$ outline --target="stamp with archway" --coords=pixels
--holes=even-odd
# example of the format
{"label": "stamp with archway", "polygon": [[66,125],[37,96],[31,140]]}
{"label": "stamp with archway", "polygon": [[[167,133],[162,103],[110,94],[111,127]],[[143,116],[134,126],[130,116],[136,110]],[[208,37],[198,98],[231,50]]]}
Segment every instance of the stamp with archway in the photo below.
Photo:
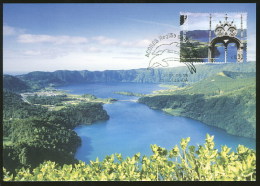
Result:
{"label": "stamp with archway", "polygon": [[246,62],[247,58],[247,13],[235,13],[231,12],[227,13],[199,13],[181,12],[180,15],[180,62],[201,63],[219,63]]}

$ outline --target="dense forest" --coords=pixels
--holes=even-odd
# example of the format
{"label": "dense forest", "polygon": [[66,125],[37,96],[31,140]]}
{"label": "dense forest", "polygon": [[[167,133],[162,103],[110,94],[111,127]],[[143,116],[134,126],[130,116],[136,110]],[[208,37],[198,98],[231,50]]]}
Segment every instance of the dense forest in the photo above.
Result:
{"label": "dense forest", "polygon": [[30,91],[31,89],[31,87],[24,81],[14,76],[8,75],[4,75],[3,78],[3,87],[8,90],[16,92],[21,92]]}
{"label": "dense forest", "polygon": [[173,115],[180,115],[201,121],[207,124],[215,126],[224,129],[231,134],[252,138],[255,138],[256,134],[256,96],[255,73],[237,73],[225,71],[188,86],[170,91],[169,90],[163,91],[156,95],[145,96],[140,98],[138,102],[146,104],[150,107],[155,109],[159,109]]}
{"label": "dense forest", "polygon": [[191,74],[186,66],[181,67],[169,68],[144,69],[122,70],[91,71],[84,70],[82,71],[76,71],[60,70],[53,72],[43,72],[39,71],[31,72],[27,74],[15,76],[21,80],[33,89],[38,89],[43,88],[47,86],[56,86],[76,83],[105,82],[126,82],[149,83],[174,83],[174,76],[177,74],[188,74],[188,82],[196,82],[211,76],[217,73],[222,71],[245,72],[255,72],[255,62],[248,62],[239,64],[235,63],[219,64],[215,64],[195,65],[197,73]]}
{"label": "dense forest", "polygon": [[27,99],[30,103],[34,104],[47,105],[60,105],[62,101],[67,101],[71,100],[66,96],[68,95],[63,95],[47,96],[41,96],[35,95],[33,96],[28,96]]}
{"label": "dense forest", "polygon": [[205,144],[197,146],[189,145],[190,138],[182,139],[180,143],[169,150],[156,145],[150,145],[153,153],[150,157],[142,156],[138,153],[131,157],[123,158],[122,154],[113,154],[108,156],[101,162],[98,158],[94,161],[90,161],[90,164],[85,164],[83,161],[75,164],[65,165],[61,166],[55,162],[49,161],[44,162],[32,170],[28,169],[17,169],[15,175],[4,168],[3,173],[4,173],[3,177],[5,181],[256,181],[256,152],[241,145],[237,146],[236,153],[226,146],[222,146],[221,150],[215,149],[214,136],[207,135],[206,137]]}
{"label": "dense forest", "polygon": [[[70,105],[58,111],[48,111],[47,108],[37,105],[30,104],[23,101],[21,96],[15,93],[5,90],[3,91],[3,110],[4,108],[3,117],[3,128],[4,140],[3,157],[4,167],[13,173],[16,168],[26,167],[24,168],[33,168],[37,166],[41,163],[48,160],[55,161],[59,165],[78,162],[74,158],[74,154],[81,142],[81,140],[73,130],[77,125],[84,123],[89,124],[99,120],[107,120],[109,117],[103,108],[101,103],[83,103],[76,105]],[[57,98],[56,102],[61,99]]]}

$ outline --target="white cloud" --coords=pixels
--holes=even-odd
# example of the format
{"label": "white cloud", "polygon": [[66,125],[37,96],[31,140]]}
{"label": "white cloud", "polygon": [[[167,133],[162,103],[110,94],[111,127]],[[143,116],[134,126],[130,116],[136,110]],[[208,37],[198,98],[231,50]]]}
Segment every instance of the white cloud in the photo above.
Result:
{"label": "white cloud", "polygon": [[[145,38],[134,40],[121,40],[116,38],[103,36],[91,37],[92,38],[81,37],[56,35],[56,36],[51,35],[23,33],[23,34],[18,35],[16,41],[20,43],[22,47],[10,53],[5,50],[4,53],[5,69],[10,70],[13,68],[30,71],[37,70],[46,70],[71,69],[69,70],[78,69],[100,70],[111,69],[120,69],[147,68],[150,60],[145,57],[145,50],[153,40]],[[21,65],[15,66],[15,62],[19,61]],[[98,54],[102,52],[102,55]]]}
{"label": "white cloud", "polygon": [[138,50],[139,51],[131,51],[128,50],[120,52],[120,54],[126,55],[139,56],[144,54]]}
{"label": "white cloud", "polygon": [[74,51],[78,50],[72,47],[57,47],[53,46],[55,47],[41,47],[24,49],[14,50],[8,50],[6,49],[3,51],[5,60],[6,59],[21,59],[19,60],[25,59],[30,60],[28,59],[33,59],[36,61],[38,61],[40,59],[44,60],[49,59],[54,59],[65,56],[69,55],[72,52],[76,52]]}
{"label": "white cloud", "polygon": [[84,37],[80,37],[66,36],[60,36],[42,35],[24,34],[18,36],[18,42],[23,43],[45,43],[62,44],[78,44],[87,43],[88,41],[88,39]]}
{"label": "white cloud", "polygon": [[99,42],[100,44],[105,45],[113,45],[118,43],[119,41],[117,39],[105,37],[106,36],[96,36],[98,37],[93,37],[92,39]]}
{"label": "white cloud", "polygon": [[5,25],[3,27],[3,35],[15,35],[16,33],[15,28]]}
{"label": "white cloud", "polygon": [[144,40],[139,40],[131,42],[127,41],[120,42],[119,45],[125,47],[147,47],[151,42],[151,41],[147,39],[142,39]]}
{"label": "white cloud", "polygon": [[38,50],[27,50],[23,52],[24,55],[31,56],[37,56],[41,54],[42,53]]}
{"label": "white cloud", "polygon": [[150,21],[145,20],[135,19],[129,18],[131,19],[127,19],[129,20],[142,23],[155,25],[168,27],[172,28],[176,28],[178,27],[171,24],[164,23],[160,22]]}
{"label": "white cloud", "polygon": [[115,69],[113,70],[126,69],[145,68],[149,65],[147,61],[140,58],[114,58],[113,54],[108,53],[105,55],[100,55],[85,53],[73,52],[68,55],[59,57],[54,59],[45,59],[36,57],[34,58],[25,58],[19,59],[19,62],[24,65],[17,65],[16,59],[5,59],[5,71],[33,71],[38,70],[43,71],[65,70],[92,70],[90,71],[99,70],[109,70]]}
{"label": "white cloud", "polygon": [[104,51],[99,48],[91,46],[88,47],[86,47],[82,49],[82,52],[96,53],[99,53]]}
{"label": "white cloud", "polygon": [[7,25],[3,25],[3,35],[6,36],[11,36],[23,33],[24,31],[25,33],[25,29],[23,29],[12,27]]}
{"label": "white cloud", "polygon": [[114,59],[118,59],[131,60],[136,60],[143,59],[143,57],[131,57],[127,56],[123,57],[117,56],[119,57],[111,57]]}
{"label": "white cloud", "polygon": [[134,44],[138,47],[147,47],[151,42],[151,41],[147,39],[143,39],[143,40],[138,41]]}
{"label": "white cloud", "polygon": [[145,39],[133,41],[121,41],[117,39],[113,38],[109,38],[104,36],[96,36],[98,37],[93,37],[92,39],[102,45],[107,45],[121,47],[130,47],[134,48],[147,47],[151,42],[151,40]]}
{"label": "white cloud", "polygon": [[[61,36],[41,35],[25,34],[21,34],[20,36],[19,34],[17,41],[20,43],[29,43],[33,44],[38,43],[49,43],[58,45],[61,44],[82,44],[89,43],[89,39],[85,38],[85,37],[65,36]],[[105,45],[127,47],[147,47],[150,43],[151,41],[147,39],[138,40],[134,41],[121,41],[117,39],[103,36],[92,37],[91,39],[101,45]],[[92,47],[93,48],[89,47],[86,49],[91,52],[95,52],[100,50],[99,49]]]}

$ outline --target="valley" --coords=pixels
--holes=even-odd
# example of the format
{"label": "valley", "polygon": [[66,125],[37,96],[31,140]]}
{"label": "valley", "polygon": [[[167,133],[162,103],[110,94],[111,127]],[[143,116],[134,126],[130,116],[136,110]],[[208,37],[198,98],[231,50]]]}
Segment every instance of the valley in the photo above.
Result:
{"label": "valley", "polygon": [[255,148],[256,121],[255,98],[255,62],[247,64],[203,65],[197,65],[198,73],[188,76],[189,81],[185,83],[170,82],[174,74],[188,73],[184,67],[169,69],[142,69],[123,71],[106,71],[100,72],[78,71],[34,72],[16,76],[4,75],[4,110],[3,114],[4,142],[4,165],[10,172],[15,174],[15,169],[24,167],[31,170],[47,160],[54,161],[60,165],[77,163],[81,160],[88,163],[97,157],[104,159],[107,155],[119,152],[132,157],[137,151],[147,156],[152,154],[149,148],[149,144],[157,144],[169,148],[183,137],[188,136],[194,139],[193,145],[202,144],[206,133],[214,134],[216,143],[216,148],[220,150],[222,145],[227,145],[235,150],[238,144],[242,144],[253,149]]}

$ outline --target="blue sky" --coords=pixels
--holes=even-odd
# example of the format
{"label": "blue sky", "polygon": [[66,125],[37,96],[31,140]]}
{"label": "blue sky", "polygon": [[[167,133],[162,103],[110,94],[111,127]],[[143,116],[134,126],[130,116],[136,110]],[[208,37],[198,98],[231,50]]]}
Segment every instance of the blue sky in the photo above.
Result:
{"label": "blue sky", "polygon": [[4,4],[3,20],[4,36],[3,35],[4,72],[18,71],[22,72],[26,72],[38,70],[47,71],[52,71],[60,69],[73,70],[94,70],[147,68],[149,62],[145,54],[148,46],[156,37],[170,33],[179,33],[179,18],[180,12],[198,12],[202,13],[213,12],[248,12],[248,60],[255,60],[255,51],[256,19],[255,4],[183,4],[180,3],[176,4]]}

